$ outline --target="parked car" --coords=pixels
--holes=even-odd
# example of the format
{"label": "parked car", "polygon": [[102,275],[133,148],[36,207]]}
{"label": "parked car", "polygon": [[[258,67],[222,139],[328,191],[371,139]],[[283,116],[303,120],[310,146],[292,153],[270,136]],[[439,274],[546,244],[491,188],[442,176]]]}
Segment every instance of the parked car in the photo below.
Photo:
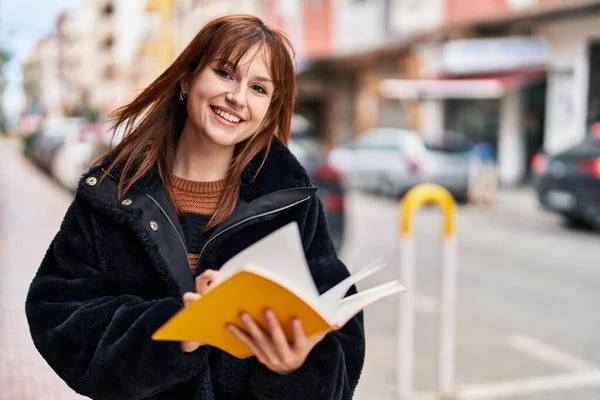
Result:
{"label": "parked car", "polygon": [[330,153],[329,159],[333,166],[341,171],[350,187],[396,197],[400,197],[417,184],[429,182],[440,184],[445,187],[457,198],[466,199],[467,191],[470,154],[472,143],[458,140],[460,136],[455,133],[445,133],[439,143],[426,143],[420,133],[396,128],[375,128],[364,133],[339,146]]}
{"label": "parked car", "polygon": [[454,197],[459,202],[465,202],[468,196],[469,174],[470,165],[473,155],[472,153],[475,143],[460,133],[454,132],[444,132],[440,137],[438,142],[425,142],[425,146],[428,154],[427,158],[426,179],[427,182],[436,183],[446,188]]}
{"label": "parked car", "polygon": [[317,193],[323,204],[327,218],[330,232],[332,239],[337,250],[342,247],[344,237],[345,219],[345,189],[342,180],[342,176],[340,172],[327,162],[327,158],[320,148],[319,141],[309,134],[297,134],[292,136],[289,145],[291,151],[301,163],[313,180],[318,189]]}
{"label": "parked car", "polygon": [[411,131],[393,128],[375,128],[351,139],[332,150],[329,155],[329,162],[337,169],[341,171],[348,186],[352,188],[394,196],[399,196],[415,185],[425,181],[425,176],[423,168],[426,156],[426,150],[423,141],[417,133]]}
{"label": "parked car", "polygon": [[31,155],[32,159],[45,171],[50,172],[52,161],[59,148],[71,138],[75,136],[79,133],[80,128],[84,123],[83,118],[57,118],[51,117],[45,119],[39,133],[32,144]]}
{"label": "parked car", "polygon": [[81,177],[91,164],[102,155],[106,148],[105,130],[101,124],[85,124],[80,127],[79,132],[68,140],[58,148],[52,161],[50,170],[53,177],[66,188],[72,191],[76,190]]}
{"label": "parked car", "polygon": [[535,156],[536,168],[537,168],[536,187],[538,199],[542,206],[550,210],[561,214],[570,222],[576,224],[588,224],[600,230],[600,137],[590,137],[582,143],[556,155],[550,156],[539,154]]}

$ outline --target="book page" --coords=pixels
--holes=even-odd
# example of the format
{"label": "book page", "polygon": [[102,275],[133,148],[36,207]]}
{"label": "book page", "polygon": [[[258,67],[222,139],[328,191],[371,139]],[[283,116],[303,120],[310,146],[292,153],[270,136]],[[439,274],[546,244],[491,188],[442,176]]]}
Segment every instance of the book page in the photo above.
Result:
{"label": "book page", "polygon": [[313,304],[318,303],[317,299],[319,294],[311,274],[305,257],[298,226],[296,222],[292,222],[260,240],[242,251],[225,263],[219,271],[219,279],[212,284],[214,288],[230,277],[250,266],[254,273],[264,272],[265,276],[271,277],[291,291]]}
{"label": "book page", "polygon": [[319,302],[321,303],[321,307],[327,318],[334,318],[340,305],[340,302],[349,290],[351,286],[380,270],[381,269],[386,266],[379,258],[364,267],[360,270],[352,274],[328,290],[319,297]]}
{"label": "book page", "polygon": [[391,281],[345,298],[341,301],[335,318],[331,321],[331,325],[337,328],[341,327],[350,319],[360,311],[369,305],[382,299],[388,296],[402,292],[406,290],[398,281]]}

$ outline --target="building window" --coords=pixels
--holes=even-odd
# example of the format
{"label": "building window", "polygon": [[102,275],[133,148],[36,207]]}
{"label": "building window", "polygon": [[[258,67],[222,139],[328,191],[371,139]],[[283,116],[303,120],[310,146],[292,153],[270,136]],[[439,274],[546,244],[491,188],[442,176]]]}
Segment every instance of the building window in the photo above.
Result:
{"label": "building window", "polygon": [[115,67],[112,65],[107,65],[104,69],[103,75],[106,80],[114,80],[116,75],[115,71]]}
{"label": "building window", "polygon": [[112,35],[110,36],[108,36],[102,43],[102,48],[105,50],[111,50],[114,44],[114,39]]}
{"label": "building window", "polygon": [[113,15],[114,11],[114,6],[112,2],[107,4],[102,8],[102,16],[105,17],[109,17]]}

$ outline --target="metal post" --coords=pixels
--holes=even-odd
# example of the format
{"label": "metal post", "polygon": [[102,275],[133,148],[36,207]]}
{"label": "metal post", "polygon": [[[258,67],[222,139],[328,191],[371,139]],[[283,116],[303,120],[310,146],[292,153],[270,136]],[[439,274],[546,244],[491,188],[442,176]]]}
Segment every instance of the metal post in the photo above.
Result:
{"label": "metal post", "polygon": [[415,264],[413,230],[414,215],[423,204],[430,203],[435,203],[441,208],[443,215],[443,240],[441,274],[442,283],[441,288],[441,294],[439,347],[439,391],[442,396],[452,397],[454,389],[455,331],[457,257],[457,251],[455,235],[456,204],[451,194],[443,187],[433,184],[421,184],[412,189],[404,196],[401,208],[399,249],[401,266],[400,279],[407,290],[404,296],[398,297],[398,328],[397,367],[396,376],[397,380],[396,395],[401,400],[410,400],[413,394],[414,354],[414,304],[415,282]]}
{"label": "metal post", "polygon": [[400,238],[400,281],[405,287],[410,289],[405,292],[403,296],[398,296],[397,319],[397,330],[399,333],[399,343],[397,347],[397,358],[398,362],[397,375],[397,394],[401,400],[406,400],[410,399],[413,389],[413,375],[414,367],[413,363],[414,339],[414,289],[415,285],[414,272],[414,244],[412,236],[404,236]]}
{"label": "metal post", "polygon": [[456,239],[453,237],[447,237],[443,239],[441,278],[442,283],[441,288],[440,324],[439,345],[439,369],[438,373],[439,381],[439,389],[442,395],[446,397],[451,397],[454,387],[455,335],[456,299],[457,263],[457,252]]}

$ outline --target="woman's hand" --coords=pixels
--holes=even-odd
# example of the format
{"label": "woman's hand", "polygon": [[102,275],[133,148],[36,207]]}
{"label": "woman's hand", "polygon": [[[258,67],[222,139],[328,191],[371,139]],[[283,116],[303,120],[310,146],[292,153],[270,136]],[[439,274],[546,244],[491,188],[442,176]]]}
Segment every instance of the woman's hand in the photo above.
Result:
{"label": "woman's hand", "polygon": [[300,368],[303,364],[311,350],[325,337],[325,334],[320,334],[307,338],[304,332],[301,322],[296,319],[292,321],[293,343],[289,343],[285,335],[284,331],[275,315],[271,310],[265,311],[265,317],[269,328],[269,332],[264,332],[258,324],[246,313],[242,313],[240,318],[247,330],[243,331],[231,323],[227,326],[228,330],[249,348],[260,362],[272,371],[280,374],[284,374],[292,372]]}
{"label": "woman's hand", "polygon": [[[208,269],[195,279],[195,292],[188,292],[183,295],[183,299],[184,307],[188,307],[197,301],[210,290],[210,283],[217,279],[219,274],[218,271]],[[192,352],[199,348],[203,344],[193,341],[183,341],[181,344],[182,351],[187,353]]]}

